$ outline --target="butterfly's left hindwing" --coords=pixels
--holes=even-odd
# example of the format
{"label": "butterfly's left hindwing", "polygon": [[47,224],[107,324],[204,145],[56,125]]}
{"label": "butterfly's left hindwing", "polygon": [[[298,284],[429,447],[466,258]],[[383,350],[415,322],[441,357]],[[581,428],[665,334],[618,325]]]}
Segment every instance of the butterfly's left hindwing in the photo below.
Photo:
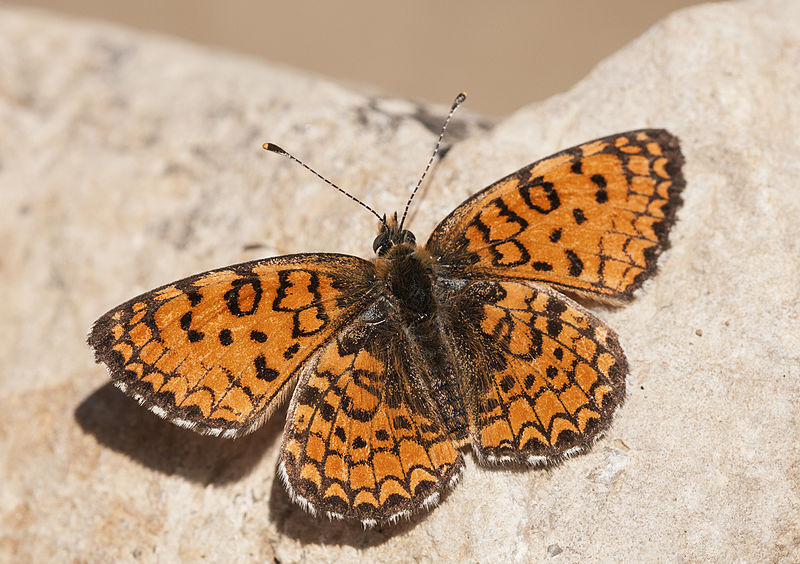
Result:
{"label": "butterfly's left hindwing", "polygon": [[419,508],[436,506],[443,490],[455,484],[464,463],[421,381],[419,371],[435,374],[435,367],[427,366],[409,349],[401,328],[388,319],[381,324],[354,323],[317,354],[304,370],[289,408],[280,463],[281,475],[293,499],[312,513],[338,518],[357,519],[368,525],[406,517]]}
{"label": "butterfly's left hindwing", "polygon": [[261,425],[286,391],[300,366],[367,305],[374,280],[374,264],[355,257],[330,254],[308,254],[287,256],[245,263],[193,276],[148,292],[109,311],[93,325],[87,341],[95,349],[96,361],[106,363],[115,384],[155,413],[178,424],[202,433],[233,436],[249,432]]}
{"label": "butterfly's left hindwing", "polygon": [[468,283],[455,298],[452,313],[452,340],[464,371],[462,385],[471,421],[472,446],[479,458],[491,462],[515,462],[536,465],[549,465],[586,449],[610,423],[615,410],[624,400],[627,363],[616,336],[605,324],[568,298],[544,286],[508,281],[484,280]]}

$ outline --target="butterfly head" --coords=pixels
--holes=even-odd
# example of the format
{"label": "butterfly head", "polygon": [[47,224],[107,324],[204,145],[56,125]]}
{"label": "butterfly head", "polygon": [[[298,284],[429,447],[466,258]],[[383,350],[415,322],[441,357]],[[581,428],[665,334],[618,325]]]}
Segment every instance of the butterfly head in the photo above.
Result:
{"label": "butterfly head", "polygon": [[400,244],[406,243],[412,247],[416,245],[416,239],[412,232],[404,229],[398,224],[397,214],[395,213],[392,217],[388,219],[384,216],[379,225],[379,233],[373,243],[373,249],[379,257],[383,257],[394,247]]}

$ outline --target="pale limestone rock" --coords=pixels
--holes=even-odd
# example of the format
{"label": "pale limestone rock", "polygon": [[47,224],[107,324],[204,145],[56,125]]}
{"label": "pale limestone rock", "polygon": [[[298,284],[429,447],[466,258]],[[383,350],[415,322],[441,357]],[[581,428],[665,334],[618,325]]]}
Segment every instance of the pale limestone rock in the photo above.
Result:
{"label": "pale limestone rock", "polygon": [[0,387],[0,560],[17,561],[345,561],[619,561],[796,561],[800,554],[800,283],[800,101],[800,5],[793,0],[710,4],[675,14],[605,61],[569,92],[520,110],[486,134],[468,111],[457,115],[449,152],[414,210],[412,227],[421,240],[446,213],[471,193],[524,164],[579,142],[626,129],[660,126],[679,134],[687,161],[685,201],[658,274],[626,308],[598,311],[619,333],[631,365],[627,399],[608,435],[594,449],[551,472],[482,470],[469,455],[463,481],[436,510],[399,526],[363,532],[359,526],[315,521],[290,502],[273,475],[284,417],[278,414],[262,431],[236,442],[197,436],[159,420],[112,388],[83,341],[86,328],[103,311],[145,289],[206,269],[278,253],[321,250],[369,255],[375,220],[296,166],[260,150],[261,141],[277,141],[380,210],[397,210],[424,165],[445,106],[426,106],[346,89],[300,73],[141,34],[9,8],[0,10],[0,225]]}

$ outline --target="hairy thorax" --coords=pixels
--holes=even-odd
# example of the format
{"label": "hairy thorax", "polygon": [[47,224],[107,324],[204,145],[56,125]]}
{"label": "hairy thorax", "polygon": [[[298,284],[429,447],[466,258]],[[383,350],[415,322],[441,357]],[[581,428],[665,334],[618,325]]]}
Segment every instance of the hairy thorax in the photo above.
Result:
{"label": "hairy thorax", "polygon": [[434,282],[436,275],[436,264],[430,254],[423,248],[414,243],[404,242],[394,246],[376,260],[376,273],[387,295],[393,303],[400,318],[406,323],[417,324],[430,321],[437,312],[437,302],[434,290]]}

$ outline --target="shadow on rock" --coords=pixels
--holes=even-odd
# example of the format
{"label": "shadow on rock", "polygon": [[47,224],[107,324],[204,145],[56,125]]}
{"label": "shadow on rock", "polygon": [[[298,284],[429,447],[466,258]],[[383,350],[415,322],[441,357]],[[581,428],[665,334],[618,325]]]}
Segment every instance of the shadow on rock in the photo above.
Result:
{"label": "shadow on rock", "polygon": [[226,439],[200,435],[192,431],[178,427],[144,409],[133,399],[126,396],[109,383],[95,391],[78,406],[74,414],[76,421],[85,432],[94,436],[99,443],[115,451],[123,453],[147,467],[166,474],[177,474],[189,480],[205,484],[221,485],[244,478],[255,466],[269,447],[278,441],[284,425],[284,418],[279,409],[262,428],[255,433],[236,439]]}
{"label": "shadow on rock", "polygon": [[[108,383],[91,394],[75,409],[74,416],[79,426],[105,447],[124,454],[146,467],[168,475],[178,475],[196,483],[219,486],[242,479],[254,469],[268,448],[278,445],[285,422],[284,409],[278,408],[264,426],[253,434],[236,439],[226,439],[201,435],[173,424],[156,416]],[[381,525],[365,530],[359,521],[334,521],[327,518],[313,516],[291,501],[276,471],[272,483],[268,505],[270,517],[280,533],[304,543],[346,545],[358,548],[380,545],[395,536],[409,531],[427,518],[430,512],[424,510],[393,525]]]}

